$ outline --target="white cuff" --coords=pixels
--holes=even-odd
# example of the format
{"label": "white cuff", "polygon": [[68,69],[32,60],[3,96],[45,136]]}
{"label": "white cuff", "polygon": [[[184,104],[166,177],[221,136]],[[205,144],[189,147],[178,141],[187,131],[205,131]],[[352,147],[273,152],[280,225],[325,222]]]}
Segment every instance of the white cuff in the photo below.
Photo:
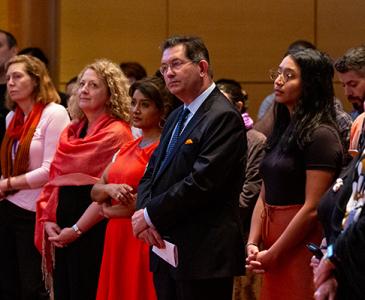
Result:
{"label": "white cuff", "polygon": [[144,217],[146,222],[149,226],[150,227],[154,229],[155,229],[155,227],[151,221],[151,220],[148,214],[147,209],[148,208],[144,208]]}

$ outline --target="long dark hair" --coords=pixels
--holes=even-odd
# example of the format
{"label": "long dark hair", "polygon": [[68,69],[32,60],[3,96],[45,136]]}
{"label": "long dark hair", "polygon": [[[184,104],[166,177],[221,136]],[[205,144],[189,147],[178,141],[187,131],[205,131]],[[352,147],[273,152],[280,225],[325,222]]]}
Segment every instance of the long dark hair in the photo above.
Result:
{"label": "long dark hair", "polygon": [[138,90],[146,97],[153,101],[158,109],[163,112],[163,119],[166,119],[169,114],[172,110],[173,104],[172,96],[169,91],[168,91],[162,78],[155,76],[151,77],[147,77],[141,80],[134,82],[130,87],[129,92],[129,96],[132,98],[135,91]]}
{"label": "long dark hair", "polygon": [[326,124],[338,130],[336,122],[334,103],[334,91],[332,81],[334,73],[331,59],[326,54],[314,49],[305,49],[305,50],[289,52],[288,54],[295,62],[299,67],[301,71],[301,94],[294,108],[292,115],[290,115],[289,111],[285,105],[280,103],[275,103],[274,112],[275,115],[273,132],[268,140],[268,152],[277,144],[279,144],[283,152],[289,151],[296,147],[303,148],[311,139],[312,132],[322,124]]}

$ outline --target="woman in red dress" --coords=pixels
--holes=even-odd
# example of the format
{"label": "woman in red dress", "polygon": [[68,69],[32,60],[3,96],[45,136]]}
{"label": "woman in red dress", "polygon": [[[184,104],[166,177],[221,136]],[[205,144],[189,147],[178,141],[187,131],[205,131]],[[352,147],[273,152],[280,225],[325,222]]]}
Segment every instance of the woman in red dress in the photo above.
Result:
{"label": "woman in red dress", "polygon": [[149,246],[133,236],[130,218],[134,211],[137,186],[144,173],[145,169],[150,157],[158,144],[161,131],[161,123],[165,117],[168,110],[169,98],[166,94],[162,80],[158,78],[151,78],[135,82],[131,87],[129,93],[132,98],[131,113],[132,125],[141,129],[143,133],[141,137],[134,141],[124,145],[115,156],[112,162],[106,169],[100,181],[94,185],[91,194],[94,201],[102,203],[104,215],[110,219],[107,226],[102,263],[99,280],[97,295],[97,300],[127,299],[132,300],[156,300],[153,284],[152,275],[149,271]]}

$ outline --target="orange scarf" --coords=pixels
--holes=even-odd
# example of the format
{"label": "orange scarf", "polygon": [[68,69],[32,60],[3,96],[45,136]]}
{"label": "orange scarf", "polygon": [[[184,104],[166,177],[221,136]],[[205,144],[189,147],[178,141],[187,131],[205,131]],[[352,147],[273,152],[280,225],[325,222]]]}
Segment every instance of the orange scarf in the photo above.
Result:
{"label": "orange scarf", "polygon": [[44,229],[44,222],[49,221],[56,222],[56,213],[58,202],[59,186],[76,186],[92,184],[96,183],[116,152],[126,142],[132,140],[132,136],[129,124],[123,121],[118,120],[104,113],[89,129],[88,133],[84,138],[80,138],[80,134],[86,125],[86,120],[71,123],[61,134],[60,141],[50,168],[50,176],[49,181],[43,188],[40,197],[37,201],[36,208],[35,244],[37,248],[42,254],[42,268],[45,276],[46,284],[52,295],[52,273],[54,258],[54,248],[48,240],[48,237]]}
{"label": "orange scarf", "polygon": [[[27,119],[24,121],[25,117],[23,111],[17,106],[13,117],[7,129],[1,145],[1,152],[0,156],[1,160],[1,167],[2,175],[6,178],[23,174],[28,171],[29,163],[29,151],[31,142],[36,128],[39,122],[45,105],[41,103],[35,103]],[[16,146],[17,141],[18,144],[15,156],[14,163],[12,157],[13,147]]]}

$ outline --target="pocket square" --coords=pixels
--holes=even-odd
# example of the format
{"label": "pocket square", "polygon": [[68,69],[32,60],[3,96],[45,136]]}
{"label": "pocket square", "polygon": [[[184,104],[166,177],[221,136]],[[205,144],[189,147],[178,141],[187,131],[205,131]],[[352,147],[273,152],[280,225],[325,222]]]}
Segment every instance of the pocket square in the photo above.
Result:
{"label": "pocket square", "polygon": [[193,140],[191,139],[187,139],[185,142],[185,144],[193,144]]}

